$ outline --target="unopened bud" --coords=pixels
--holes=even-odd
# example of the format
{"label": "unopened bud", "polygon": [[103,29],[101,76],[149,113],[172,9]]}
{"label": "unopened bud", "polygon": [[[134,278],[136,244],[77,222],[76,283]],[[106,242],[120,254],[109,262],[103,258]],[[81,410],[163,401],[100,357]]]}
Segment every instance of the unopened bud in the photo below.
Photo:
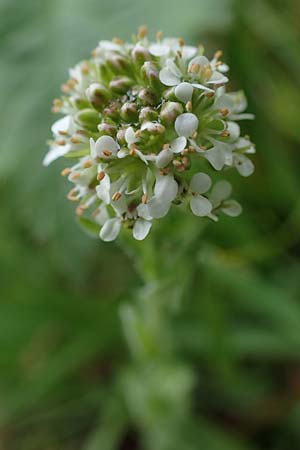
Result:
{"label": "unopened bud", "polygon": [[127,102],[123,104],[120,111],[120,115],[122,119],[126,122],[136,122],[138,119],[138,108],[136,104],[136,103],[131,102]]}
{"label": "unopened bud", "polygon": [[116,93],[122,94],[127,92],[129,88],[133,85],[133,80],[132,80],[126,76],[119,76],[121,77],[117,77],[110,81],[109,86],[112,91]]}
{"label": "unopened bud", "polygon": [[104,171],[100,171],[97,175],[97,180],[100,181],[105,177],[105,172]]}
{"label": "unopened bud", "polygon": [[109,92],[106,87],[99,83],[92,83],[86,90],[86,95],[88,99],[93,105],[93,106],[97,108],[105,106],[109,98]]}
{"label": "unopened bud", "polygon": [[104,122],[100,124],[99,123],[98,128],[100,135],[108,135],[114,137],[115,137],[117,132],[117,128],[115,125],[108,123]]}
{"label": "unopened bud", "polygon": [[152,106],[156,105],[157,101],[157,98],[155,93],[151,89],[147,88],[142,88],[139,93],[138,96],[139,99],[143,105],[148,106]]}
{"label": "unopened bud", "polygon": [[127,59],[123,56],[116,53],[110,53],[107,58],[106,61],[108,66],[113,73],[118,74],[123,73],[128,69],[129,63]]}
{"label": "unopened bud", "polygon": [[173,102],[169,101],[164,104],[161,109],[160,116],[161,121],[164,125],[168,126],[172,125],[175,121],[176,117],[182,113],[183,113],[183,108],[181,104],[177,102]]}
{"label": "unopened bud", "polygon": [[83,126],[93,131],[97,130],[97,126],[100,120],[99,113],[93,109],[84,109],[80,111],[79,111],[76,116],[76,120]]}
{"label": "unopened bud", "polygon": [[125,146],[126,144],[125,134],[126,132],[126,128],[122,128],[118,130],[117,135],[116,137],[118,142],[121,146]]}
{"label": "unopened bud", "polygon": [[132,51],[132,58],[135,64],[139,66],[141,66],[143,65],[145,61],[149,61],[151,58],[151,56],[149,52],[146,48],[139,44],[137,44]]}
{"label": "unopened bud", "polygon": [[108,117],[113,120],[119,120],[120,112],[120,106],[121,108],[120,102],[116,100],[111,102],[104,108],[103,113]]}
{"label": "unopened bud", "polygon": [[157,68],[153,62],[147,61],[142,65],[141,72],[146,83],[147,82],[148,83],[150,87],[160,90],[161,88],[161,83],[159,79],[159,72]]}
{"label": "unopened bud", "polygon": [[158,115],[157,111],[149,106],[146,106],[140,110],[139,119],[140,123],[142,123],[148,121],[156,121],[158,117]]}

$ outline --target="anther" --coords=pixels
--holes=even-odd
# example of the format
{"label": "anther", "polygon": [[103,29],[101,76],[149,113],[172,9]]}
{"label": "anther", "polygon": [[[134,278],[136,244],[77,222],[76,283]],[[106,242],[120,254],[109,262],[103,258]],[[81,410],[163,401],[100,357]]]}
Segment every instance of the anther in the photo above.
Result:
{"label": "anther", "polygon": [[147,204],[148,198],[147,194],[144,193],[142,197],[142,199],[141,199],[143,204]]}
{"label": "anther", "polygon": [[104,156],[109,157],[112,155],[112,151],[108,150],[103,150],[103,152],[102,152]]}
{"label": "anther", "polygon": [[71,173],[71,169],[69,168],[64,168],[61,172],[61,176],[66,176]]}
{"label": "anther", "polygon": [[222,131],[220,135],[223,137],[229,137],[230,136],[230,132],[226,130]]}
{"label": "anther", "polygon": [[85,161],[82,166],[84,167],[82,168],[86,168],[86,169],[91,167],[92,165],[91,161]]}
{"label": "anther", "polygon": [[114,201],[118,201],[121,197],[123,195],[119,192],[115,192],[112,196],[112,200]]}
{"label": "anther", "polygon": [[141,25],[138,29],[138,31],[137,36],[139,40],[142,40],[147,34],[147,26],[145,25]]}
{"label": "anther", "polygon": [[66,144],[66,141],[64,139],[60,139],[56,141],[57,146],[58,145],[61,145],[62,146]]}
{"label": "anther", "polygon": [[186,104],[186,110],[189,112],[193,111],[192,110],[192,102],[189,100]]}
{"label": "anther", "polygon": [[105,177],[105,173],[106,172],[102,171],[98,173],[97,176],[97,180],[100,181]]}
{"label": "anther", "polygon": [[222,108],[219,110],[221,115],[223,116],[227,116],[229,114],[229,110],[226,108]]}

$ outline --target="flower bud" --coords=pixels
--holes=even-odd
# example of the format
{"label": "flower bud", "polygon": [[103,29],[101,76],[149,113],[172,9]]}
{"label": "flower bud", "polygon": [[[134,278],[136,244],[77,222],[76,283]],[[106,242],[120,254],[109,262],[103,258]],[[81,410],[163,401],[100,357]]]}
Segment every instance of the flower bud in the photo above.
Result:
{"label": "flower bud", "polygon": [[151,87],[156,90],[160,90],[162,85],[159,79],[159,72],[154,63],[150,61],[146,61],[143,65],[141,69],[141,72],[145,82]]}
{"label": "flower bud", "polygon": [[135,64],[139,66],[141,66],[143,65],[145,61],[147,61],[151,60],[151,56],[148,50],[144,47],[138,44],[137,44],[132,51],[132,58]]}
{"label": "flower bud", "polygon": [[129,63],[127,59],[124,56],[111,52],[106,59],[106,62],[109,68],[114,74],[118,74],[123,73],[128,69]]}
{"label": "flower bud", "polygon": [[122,119],[126,122],[136,122],[138,119],[138,108],[136,104],[136,103],[131,102],[127,102],[123,104],[120,111],[120,115]]}
{"label": "flower bud", "polygon": [[158,117],[158,114],[156,110],[148,106],[146,106],[140,110],[139,118],[139,122],[141,123],[149,121],[156,121]]}
{"label": "flower bud", "polygon": [[144,106],[152,106],[156,105],[157,101],[157,98],[155,93],[150,89],[146,88],[142,88],[139,93],[138,96],[139,99]]}
{"label": "flower bud", "polygon": [[81,125],[93,131],[97,130],[97,126],[100,120],[100,117],[98,112],[93,109],[89,109],[87,108],[80,111],[76,114],[76,121]]}
{"label": "flower bud", "polygon": [[165,127],[162,125],[156,122],[145,122],[141,127],[140,134],[139,138],[146,148],[150,148],[155,145],[159,145],[163,143],[165,132]]}
{"label": "flower bud", "polygon": [[168,101],[163,105],[161,109],[160,116],[161,121],[164,125],[169,126],[173,124],[177,116],[183,113],[183,107],[180,103]]}
{"label": "flower bud", "polygon": [[178,100],[175,94],[175,87],[170,87],[172,88],[167,89],[163,92],[163,96],[166,100],[173,101],[178,101]]}
{"label": "flower bud", "polygon": [[109,118],[115,121],[118,121],[120,116],[120,109],[121,105],[119,101],[116,100],[111,102],[104,108],[103,113]]}
{"label": "flower bud", "polygon": [[86,90],[86,95],[88,99],[96,109],[102,108],[108,102],[109,96],[109,92],[107,88],[103,85],[99,83],[92,83]]}
{"label": "flower bud", "polygon": [[127,145],[125,138],[125,136],[126,128],[120,128],[117,133],[116,137],[118,142],[121,145],[119,146],[123,146]]}
{"label": "flower bud", "polygon": [[78,96],[74,96],[73,99],[74,106],[79,110],[87,108],[90,106],[89,101],[83,98]]}
{"label": "flower bud", "polygon": [[109,86],[111,90],[115,93],[122,94],[126,93],[128,90],[133,84],[133,80],[126,76],[118,76],[120,77],[115,77],[114,79],[110,81]]}
{"label": "flower bud", "polygon": [[98,128],[100,135],[108,135],[114,137],[115,137],[117,132],[117,127],[114,125],[106,122],[102,122],[104,123],[99,124],[97,128]]}

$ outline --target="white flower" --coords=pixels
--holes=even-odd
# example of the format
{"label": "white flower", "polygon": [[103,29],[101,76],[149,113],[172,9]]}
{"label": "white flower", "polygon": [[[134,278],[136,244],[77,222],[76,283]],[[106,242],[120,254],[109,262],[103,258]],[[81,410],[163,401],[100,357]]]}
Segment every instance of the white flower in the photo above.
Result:
{"label": "white flower", "polygon": [[133,237],[137,240],[144,240],[150,231],[152,224],[150,221],[140,218],[136,220],[134,225],[133,228]]}
{"label": "white flower", "polygon": [[168,212],[170,208],[172,202],[177,195],[178,191],[178,185],[175,180],[172,174],[164,175],[157,174],[154,189],[154,196],[149,200],[147,205],[150,216],[154,218],[160,218],[165,216]]}
{"label": "white flower", "polygon": [[106,221],[102,227],[99,234],[100,237],[103,241],[108,242],[114,241],[117,237],[118,236],[121,229],[121,219],[118,217],[114,217],[116,218],[111,218]]}
{"label": "white flower", "polygon": [[176,118],[175,123],[175,129],[178,135],[181,136],[188,137],[192,136],[197,129],[199,124],[199,121],[196,115],[192,113],[183,113]]}
{"label": "white flower", "polygon": [[158,154],[155,161],[158,168],[163,168],[165,167],[172,161],[174,154],[178,154],[180,153],[185,149],[187,142],[186,138],[183,136],[179,136],[181,137],[176,138],[165,148]]}
{"label": "white flower", "polygon": [[69,138],[76,130],[73,118],[69,114],[54,123],[51,128],[52,133],[54,136],[55,140],[61,140],[66,142],[62,145],[56,144],[56,142],[52,145],[50,149],[44,158],[43,163],[46,167],[55,160],[62,156],[63,156],[72,150],[74,146],[69,140]]}
{"label": "white flower", "polygon": [[95,142],[93,138],[90,139],[90,148],[91,156],[94,160],[98,157],[102,159],[110,159],[114,157],[116,157],[118,151],[120,147],[118,143],[110,136],[102,136],[98,138],[96,142]]}
{"label": "white flower", "polygon": [[197,52],[197,48],[193,46],[181,45],[180,44],[178,39],[165,38],[160,42],[154,43],[149,46],[149,51],[153,56],[160,57],[164,57],[171,56],[171,54],[176,55],[179,50],[183,59],[189,59],[193,57]]}
{"label": "white flower", "polygon": [[[242,209],[239,203],[235,200],[229,198],[231,194],[232,190],[230,183],[225,180],[222,180],[214,184],[209,198],[212,204],[214,209],[218,208],[219,209],[228,216],[235,217],[241,214]],[[213,214],[211,218],[217,221],[217,217]]]}
{"label": "white flower", "polygon": [[192,177],[189,188],[190,192],[192,196],[190,200],[190,206],[192,211],[194,215],[202,217],[208,216],[212,209],[212,205],[210,201],[205,197],[202,194],[206,193],[210,188],[212,183],[210,178],[206,173],[199,172]]}

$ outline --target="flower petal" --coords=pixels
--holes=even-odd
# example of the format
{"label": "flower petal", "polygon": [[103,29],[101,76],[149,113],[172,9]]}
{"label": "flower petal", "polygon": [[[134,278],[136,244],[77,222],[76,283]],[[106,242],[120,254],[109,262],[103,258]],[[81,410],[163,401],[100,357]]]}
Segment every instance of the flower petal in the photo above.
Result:
{"label": "flower petal", "polygon": [[171,71],[168,67],[164,67],[164,68],[160,70],[159,74],[159,78],[162,84],[166,85],[167,86],[175,86],[179,84],[181,80],[180,81],[180,77],[179,77]]}
{"label": "flower petal", "polygon": [[167,202],[163,201],[160,197],[154,196],[149,201],[147,205],[148,207],[149,213],[152,218],[161,218],[165,216],[168,212],[171,206],[171,202]]}
{"label": "flower petal", "polygon": [[217,206],[223,201],[229,198],[231,194],[232,190],[231,184],[228,181],[224,180],[219,180],[213,187],[210,196],[210,200],[215,208]]}
{"label": "flower petal", "polygon": [[66,116],[54,122],[51,128],[52,133],[56,136],[59,136],[61,131],[64,133],[73,134],[74,130],[75,132],[74,123],[72,117],[69,115]]}
{"label": "flower petal", "polygon": [[170,148],[173,153],[178,154],[176,153],[181,153],[185,148],[187,144],[187,141],[185,137],[184,136],[180,136],[172,141],[170,145]]}
{"label": "flower petal", "polygon": [[134,225],[133,230],[133,237],[137,240],[143,240],[148,234],[151,228],[152,224],[150,221],[145,220],[141,219],[137,219],[137,220]]}
{"label": "flower petal", "polygon": [[110,189],[111,185],[109,176],[106,173],[104,177],[101,181],[100,184],[96,186],[96,192],[98,196],[105,204],[109,204],[110,202]]}
{"label": "flower petal", "polygon": [[[90,150],[95,152],[97,156],[106,159],[116,155],[120,147],[118,143],[110,136],[105,135],[98,138],[95,144],[94,150]],[[111,152],[111,156],[107,156],[102,152],[107,151]]]}
{"label": "flower petal", "polygon": [[200,172],[193,176],[190,183],[190,187],[191,191],[197,193],[201,194],[207,192],[210,188],[212,183],[211,179],[206,173]]}
{"label": "flower petal", "polygon": [[112,218],[108,220],[107,220],[100,230],[100,234],[99,235],[102,240],[106,242],[108,242],[112,241],[116,239],[120,231],[121,227],[121,222],[119,218]]}
{"label": "flower petal", "polygon": [[225,163],[225,154],[223,150],[219,147],[213,147],[213,148],[206,151],[205,150],[204,156],[210,163],[214,169],[218,171],[222,169]]}
{"label": "flower petal", "polygon": [[156,160],[156,166],[159,168],[163,168],[167,166],[173,158],[173,152],[169,149],[164,149],[157,155]]}
{"label": "flower petal", "polygon": [[162,200],[162,202],[170,202],[174,200],[178,192],[178,185],[174,179],[173,175],[169,174],[167,175],[159,175],[156,179],[156,181],[154,189],[154,195]]}
{"label": "flower petal", "polygon": [[196,131],[198,127],[199,121],[196,115],[191,113],[183,113],[176,118],[175,123],[175,129],[178,135],[181,136],[190,137]]}
{"label": "flower petal", "polygon": [[50,164],[55,160],[64,155],[69,151],[69,146],[67,145],[63,145],[65,146],[57,146],[53,147],[48,151],[43,160],[43,164],[44,166],[48,166]]}
{"label": "flower petal", "polygon": [[197,83],[193,83],[193,87],[195,87],[195,88],[204,90],[208,92],[214,92],[214,90],[202,84]]}
{"label": "flower petal", "polygon": [[125,133],[125,139],[127,143],[129,146],[133,144],[137,141],[137,138],[136,138],[134,129],[132,127],[128,127]]}
{"label": "flower petal", "polygon": [[201,217],[207,216],[211,212],[212,208],[212,205],[209,200],[204,197],[200,195],[196,195],[191,198],[190,205],[192,211],[194,215]]}
{"label": "flower petal", "polygon": [[194,57],[190,62],[188,66],[188,70],[190,73],[192,66],[196,65],[203,66],[211,65],[208,59],[204,56],[201,55]]}
{"label": "flower petal", "polygon": [[193,85],[187,82],[181,82],[175,89],[175,94],[177,98],[181,101],[185,103],[191,100],[193,92]]}
{"label": "flower petal", "polygon": [[242,211],[242,208],[240,204],[236,201],[232,199],[228,200],[227,200],[222,207],[222,211],[227,215],[231,217],[236,217],[240,215]]}
{"label": "flower petal", "polygon": [[148,221],[152,219],[152,216],[150,214],[148,204],[140,203],[137,207],[136,209],[139,217],[144,218],[142,219],[148,220]]}
{"label": "flower petal", "polygon": [[244,155],[234,155],[236,169],[242,176],[246,177],[251,175],[254,171],[254,165],[251,160]]}
{"label": "flower petal", "polygon": [[168,55],[170,51],[170,47],[168,45],[160,43],[154,43],[149,46],[149,52],[154,56],[160,57],[163,56]]}

